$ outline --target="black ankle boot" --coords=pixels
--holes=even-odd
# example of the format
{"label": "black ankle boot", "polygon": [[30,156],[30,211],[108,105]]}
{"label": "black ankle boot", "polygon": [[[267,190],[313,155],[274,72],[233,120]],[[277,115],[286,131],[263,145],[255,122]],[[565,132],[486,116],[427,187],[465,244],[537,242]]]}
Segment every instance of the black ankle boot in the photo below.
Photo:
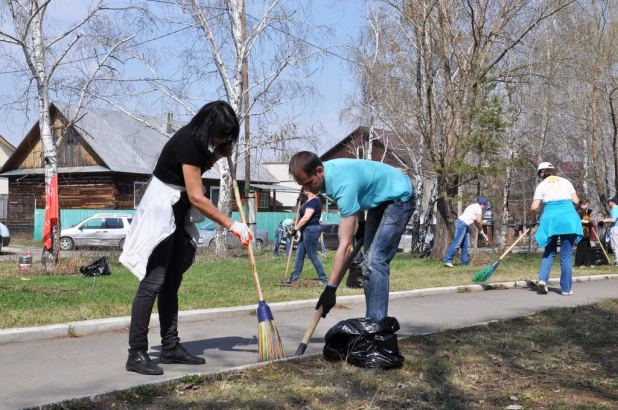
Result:
{"label": "black ankle boot", "polygon": [[204,358],[195,356],[190,354],[179,342],[173,350],[163,350],[160,357],[161,363],[168,364],[174,363],[189,364],[197,365],[198,364],[203,364],[206,362]]}
{"label": "black ankle boot", "polygon": [[163,375],[163,369],[153,363],[147,353],[143,351],[138,351],[140,352],[130,353],[126,365],[126,370],[136,372],[141,374],[150,375]]}

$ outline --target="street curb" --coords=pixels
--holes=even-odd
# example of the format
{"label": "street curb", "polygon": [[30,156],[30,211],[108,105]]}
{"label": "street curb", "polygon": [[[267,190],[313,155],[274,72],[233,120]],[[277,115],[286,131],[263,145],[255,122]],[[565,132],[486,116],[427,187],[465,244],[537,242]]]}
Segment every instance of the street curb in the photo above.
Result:
{"label": "street curb", "polygon": [[[126,330],[130,323],[130,316],[89,320],[50,325],[19,328],[0,329],[0,345],[65,337],[76,337],[105,332]],[[441,294],[479,292],[489,290],[523,288],[536,286],[536,281],[526,280],[496,283],[428,288],[406,291],[390,292],[390,300],[405,298],[421,297]],[[187,311],[179,311],[179,319],[181,323],[209,320],[245,315],[256,315],[256,305],[248,305],[226,308],[217,308]],[[318,299],[302,300],[270,303],[269,307],[273,313],[306,308],[314,308]],[[618,274],[610,274],[608,275],[594,275],[573,277],[573,282],[583,282],[618,279]],[[337,298],[339,304],[364,302],[364,295],[354,295],[352,296],[341,296]],[[158,323],[158,314],[152,314],[150,323]],[[548,284],[559,284],[559,278],[548,280]]]}

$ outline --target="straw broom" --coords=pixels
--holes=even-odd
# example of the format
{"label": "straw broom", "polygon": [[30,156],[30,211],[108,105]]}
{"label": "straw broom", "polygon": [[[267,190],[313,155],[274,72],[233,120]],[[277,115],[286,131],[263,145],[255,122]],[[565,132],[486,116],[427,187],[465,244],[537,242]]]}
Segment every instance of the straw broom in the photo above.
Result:
{"label": "straw broom", "polygon": [[472,279],[474,283],[486,282],[493,274],[503,258],[523,239],[530,230],[528,227],[517,240],[492,264],[484,268],[480,271],[476,273]]}
{"label": "straw broom", "polygon": [[[286,358],[286,354],[276,326],[274,320],[271,310],[264,300],[260,284],[252,248],[251,243],[248,244],[248,253],[254,281],[259,301],[257,310],[258,322],[258,361],[261,362]],[[234,171],[234,168],[230,157],[227,157],[228,163],[232,177],[233,187],[237,205],[242,222],[246,223],[245,217],[241,202],[239,190]]]}
{"label": "straw broom", "polygon": [[[323,313],[323,308],[321,305],[316,312],[312,321],[296,351],[295,356],[303,355],[312,336],[320,320]],[[363,245],[364,241],[364,238],[360,238],[347,258],[344,263],[342,270],[345,274],[352,262],[354,258],[358,253]]]}

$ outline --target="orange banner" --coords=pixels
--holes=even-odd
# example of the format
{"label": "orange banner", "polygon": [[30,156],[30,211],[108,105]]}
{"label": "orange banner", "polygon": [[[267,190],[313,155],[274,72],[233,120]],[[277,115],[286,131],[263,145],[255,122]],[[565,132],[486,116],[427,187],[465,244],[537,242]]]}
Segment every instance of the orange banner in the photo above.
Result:
{"label": "orange banner", "polygon": [[59,215],[58,192],[58,177],[56,173],[53,177],[46,189],[46,200],[44,216],[43,239],[44,246],[51,251],[53,244],[53,240],[52,236],[53,232],[53,227],[58,224]]}

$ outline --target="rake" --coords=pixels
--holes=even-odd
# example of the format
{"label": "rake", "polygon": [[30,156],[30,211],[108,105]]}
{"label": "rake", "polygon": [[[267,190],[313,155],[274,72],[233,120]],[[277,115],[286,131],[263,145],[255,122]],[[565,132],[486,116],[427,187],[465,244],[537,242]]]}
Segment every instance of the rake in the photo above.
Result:
{"label": "rake", "polygon": [[[259,301],[257,310],[258,322],[258,361],[261,362],[279,359],[286,358],[286,354],[270,308],[264,300],[262,293],[251,243],[248,244],[248,253],[254,281]],[[234,168],[230,157],[227,157],[228,163],[232,177],[233,187],[237,205],[242,222],[246,223],[245,217],[241,202],[239,190],[234,171]]]}
{"label": "rake", "polygon": [[484,268],[475,274],[472,280],[475,283],[486,282],[493,274],[503,258],[525,237],[530,230],[528,227],[520,236],[495,262],[488,266]]}

